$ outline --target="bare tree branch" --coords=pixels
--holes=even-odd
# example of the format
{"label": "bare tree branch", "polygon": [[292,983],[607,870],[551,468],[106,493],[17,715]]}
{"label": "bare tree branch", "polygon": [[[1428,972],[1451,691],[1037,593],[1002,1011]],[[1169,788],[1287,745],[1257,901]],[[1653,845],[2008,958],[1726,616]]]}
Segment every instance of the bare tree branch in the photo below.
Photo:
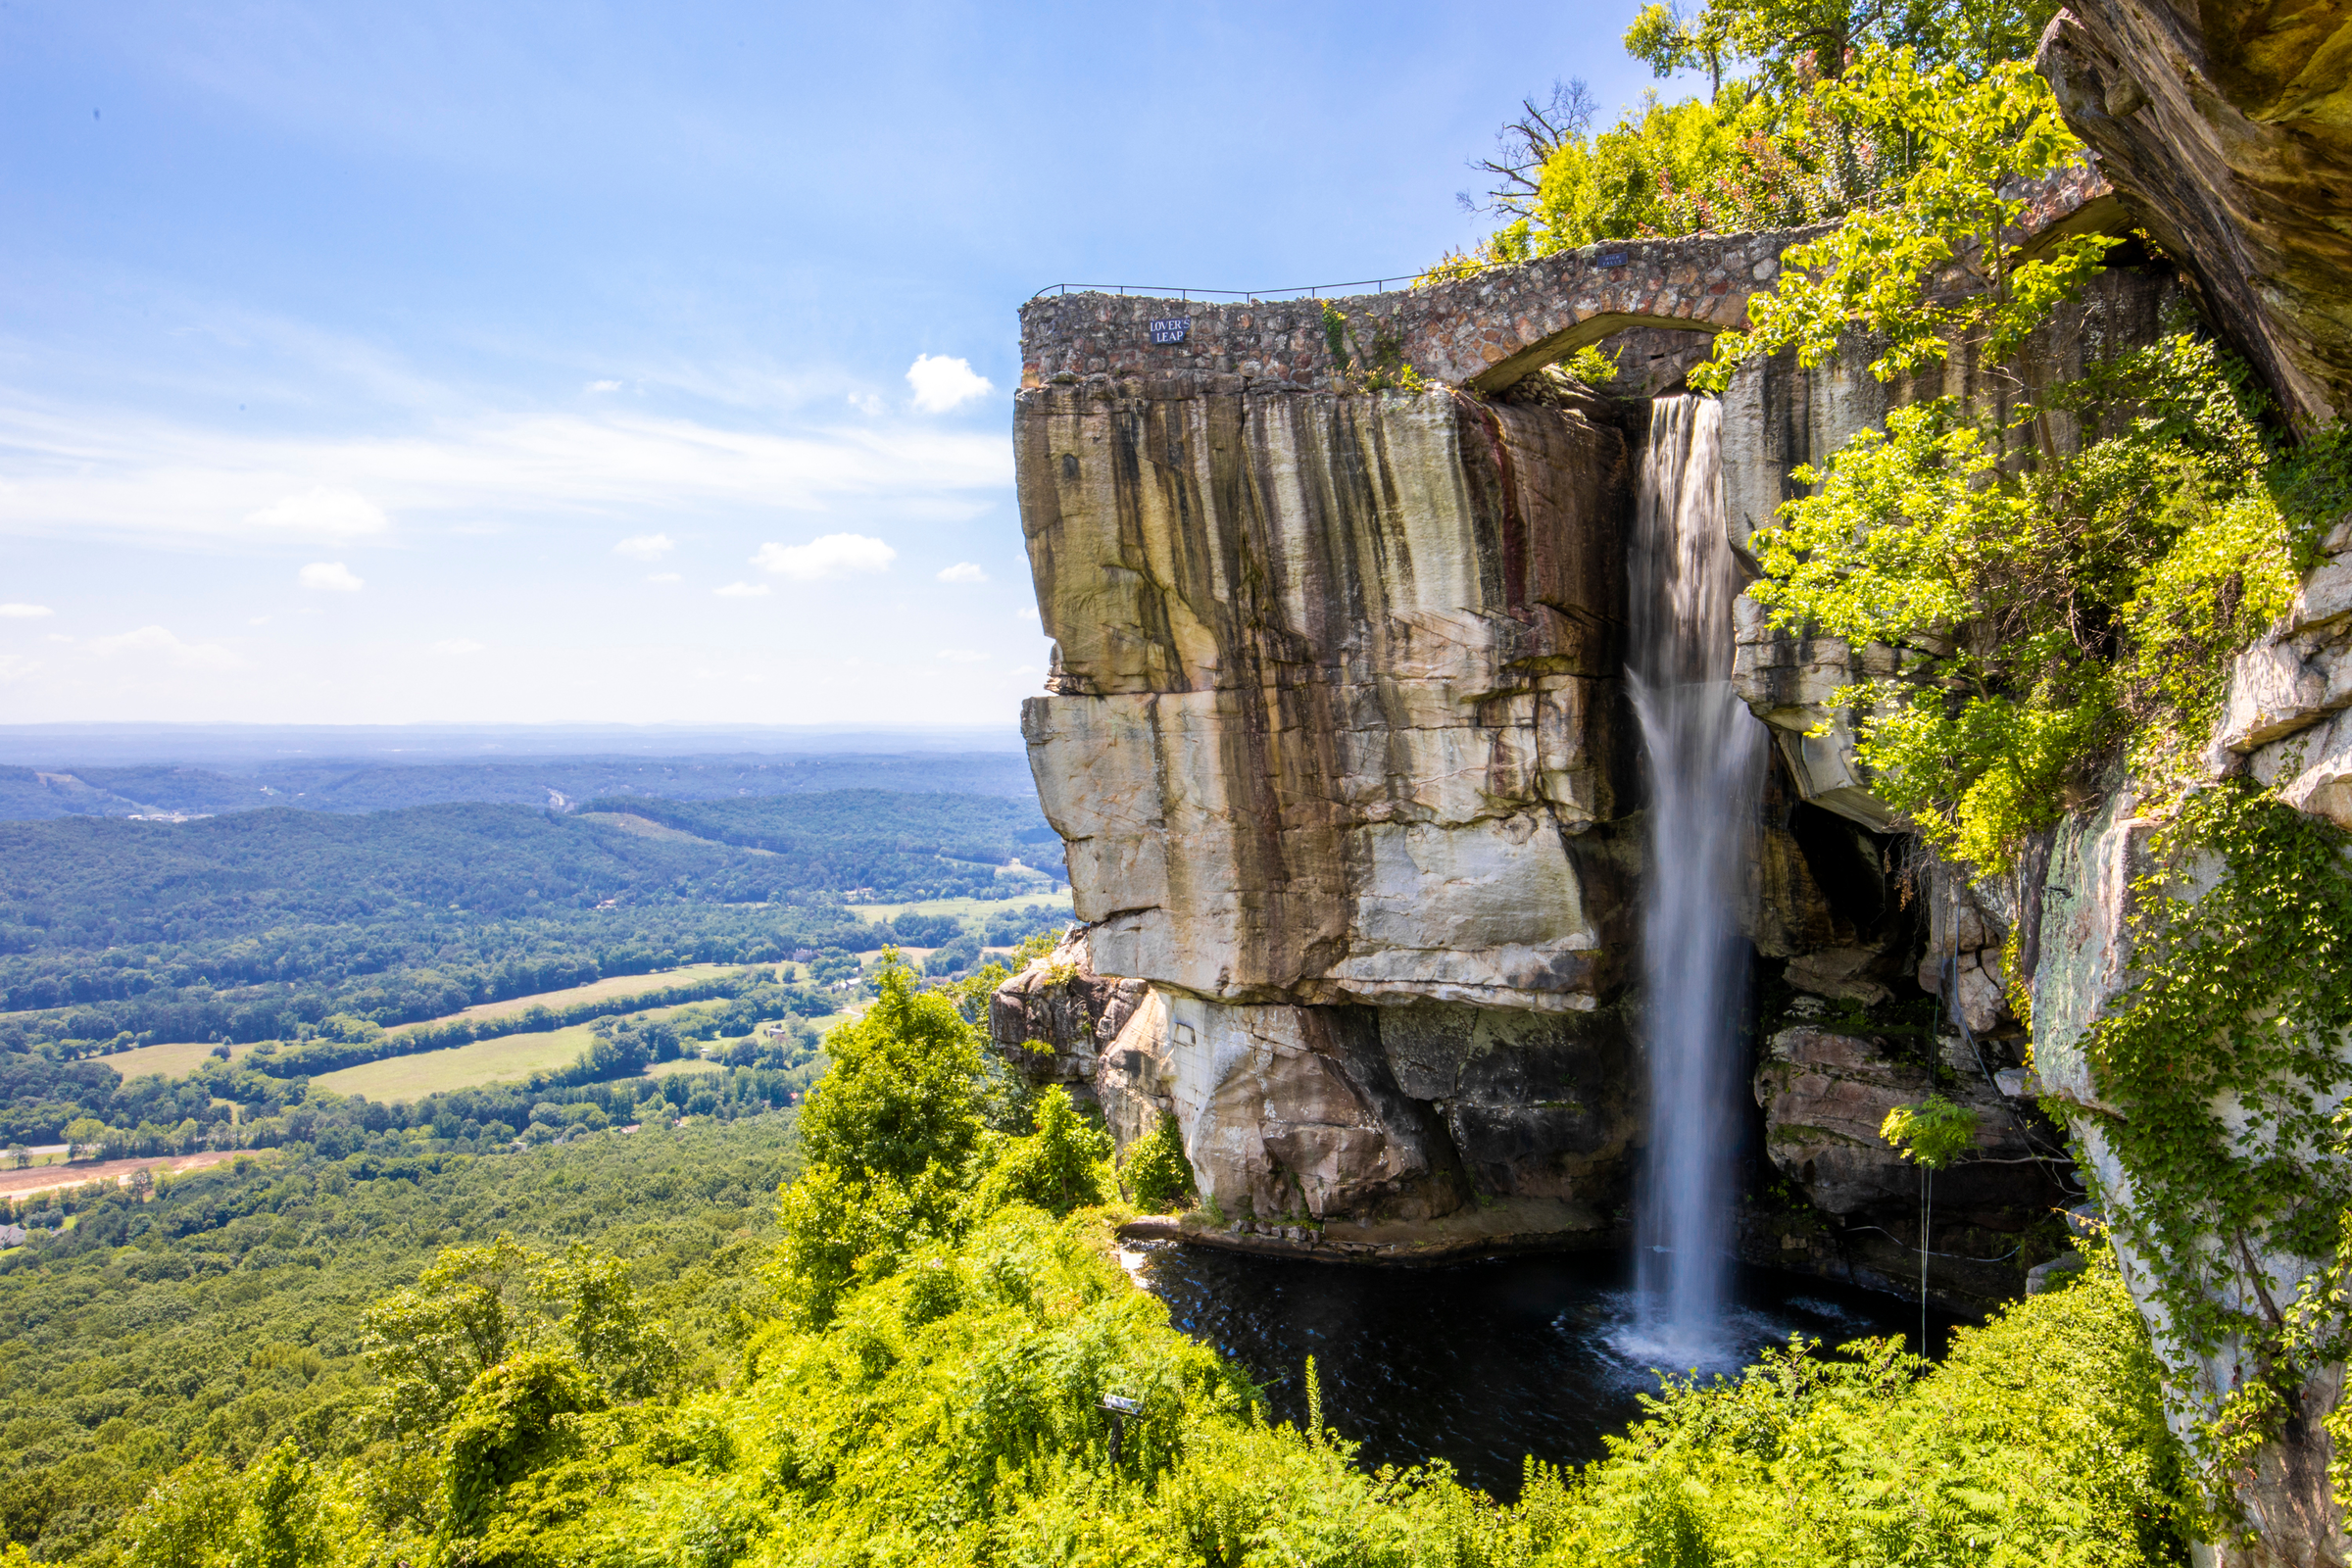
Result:
{"label": "bare tree branch", "polygon": [[1598,106],[1586,81],[1579,77],[1553,83],[1549,98],[1541,105],[1532,97],[1522,100],[1522,115],[1497,130],[1495,157],[1472,161],[1468,166],[1495,181],[1481,201],[1462,191],[1456,199],[1466,210],[1522,212],[1538,191],[1543,165],[1563,143],[1588,133]]}

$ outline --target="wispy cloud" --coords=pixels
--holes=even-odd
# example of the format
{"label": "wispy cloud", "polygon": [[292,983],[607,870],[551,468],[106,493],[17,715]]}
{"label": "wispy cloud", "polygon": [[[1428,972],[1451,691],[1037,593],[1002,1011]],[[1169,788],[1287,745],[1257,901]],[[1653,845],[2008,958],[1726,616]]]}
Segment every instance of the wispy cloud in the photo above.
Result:
{"label": "wispy cloud", "polygon": [[989,657],[984,652],[956,649],[947,649],[939,651],[937,658],[943,661],[963,663],[973,663],[983,662]]}
{"label": "wispy cloud", "polygon": [[972,563],[957,563],[940,570],[936,575],[937,580],[946,583],[982,583],[989,580],[988,575],[982,567]]}
{"label": "wispy cloud", "polygon": [[755,584],[737,581],[712,590],[714,594],[721,597],[740,598],[762,597],[770,593],[769,586],[762,584]]}
{"label": "wispy cloud", "polygon": [[993,383],[973,370],[965,359],[941,356],[919,355],[906,373],[906,378],[913,393],[913,405],[922,412],[938,413],[947,412],[993,392]]}
{"label": "wispy cloud", "polygon": [[430,646],[434,653],[447,656],[460,657],[478,653],[484,651],[484,645],[477,641],[464,638],[456,638],[438,641]]}
{"label": "wispy cloud", "polygon": [[590,393],[602,394],[619,391],[624,384],[620,379],[594,379],[585,384],[584,390]]}
{"label": "wispy cloud", "polygon": [[657,561],[674,549],[674,542],[663,532],[627,537],[617,542],[612,548],[612,553],[633,560],[644,562]]}
{"label": "wispy cloud", "polygon": [[971,494],[1010,483],[1010,451],[1001,435],[947,432],[892,420],[776,432],[628,413],[514,415],[491,413],[405,436],[259,436],[103,409],[53,409],[0,395],[0,534],[85,537],[94,533],[166,541],[240,543],[291,538],[360,540],[388,534],[393,522],[474,528],[501,517],[626,514],[640,508],[742,507],[815,512],[843,502],[888,502],[951,513],[972,505]]}
{"label": "wispy cloud", "polygon": [[771,542],[762,544],[750,562],[762,569],[798,581],[810,581],[886,570],[898,552],[881,539],[848,533],[823,535],[805,544],[787,547]]}
{"label": "wispy cloud", "polygon": [[54,613],[49,607],[35,604],[11,602],[0,604],[0,618],[33,618],[46,617]]}
{"label": "wispy cloud", "polygon": [[164,626],[150,625],[122,634],[94,638],[86,645],[94,654],[107,659],[141,658],[162,661],[182,668],[220,670],[239,668],[243,662],[230,650],[218,644],[185,642]]}
{"label": "wispy cloud", "polygon": [[364,580],[353,573],[344,563],[314,563],[302,566],[298,573],[298,582],[305,590],[340,592],[358,592],[364,587]]}
{"label": "wispy cloud", "polygon": [[650,574],[646,580],[653,583],[674,583],[682,580],[682,574],[673,570]]}

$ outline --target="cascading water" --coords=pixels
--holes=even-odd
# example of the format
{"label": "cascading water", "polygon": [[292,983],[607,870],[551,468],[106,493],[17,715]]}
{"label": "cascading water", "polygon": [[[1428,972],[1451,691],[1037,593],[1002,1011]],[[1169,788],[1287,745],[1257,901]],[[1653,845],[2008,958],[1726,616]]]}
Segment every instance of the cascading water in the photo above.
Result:
{"label": "cascading water", "polygon": [[1638,1210],[1642,1331],[1652,1352],[1688,1365],[1712,1357],[1725,1321],[1736,1124],[1732,1111],[1746,956],[1738,921],[1743,867],[1763,763],[1763,730],[1730,688],[1734,639],[1732,606],[1741,581],[1725,533],[1719,464],[1720,407],[1714,400],[1678,395],[1654,400],[1640,487],[1631,567],[1631,686],[1649,771],[1648,844],[1642,944],[1651,1124]]}

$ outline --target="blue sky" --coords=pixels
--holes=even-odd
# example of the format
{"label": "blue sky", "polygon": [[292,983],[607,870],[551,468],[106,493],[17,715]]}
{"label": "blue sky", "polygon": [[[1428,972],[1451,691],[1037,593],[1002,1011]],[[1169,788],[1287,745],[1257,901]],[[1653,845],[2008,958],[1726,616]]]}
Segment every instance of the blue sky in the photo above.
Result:
{"label": "blue sky", "polygon": [[1650,84],[1616,42],[1635,5],[783,6],[164,5],[0,0],[0,721],[1008,723],[1046,664],[1009,484],[1018,302],[1056,280],[1260,288],[1407,272],[1481,232],[1451,198],[1519,96],[1580,74],[1611,109]]}

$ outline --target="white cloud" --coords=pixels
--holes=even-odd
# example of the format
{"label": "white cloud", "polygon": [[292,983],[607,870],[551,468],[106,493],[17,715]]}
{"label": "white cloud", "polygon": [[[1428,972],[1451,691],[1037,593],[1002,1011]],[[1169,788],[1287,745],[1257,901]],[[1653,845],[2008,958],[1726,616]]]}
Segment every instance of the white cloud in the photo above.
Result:
{"label": "white cloud", "polygon": [[624,383],[618,379],[598,379],[586,382],[584,390],[590,393],[608,393],[619,391]]}
{"label": "white cloud", "polygon": [[652,573],[646,580],[653,583],[674,583],[682,580],[682,574],[674,571]]}
{"label": "white cloud", "polygon": [[364,580],[355,575],[344,563],[310,563],[299,569],[298,580],[302,589],[318,591],[356,592],[364,586]]}
{"label": "white cloud", "polygon": [[644,562],[656,562],[674,548],[674,542],[664,532],[627,537],[612,546],[612,553],[633,560]]}
{"label": "white cloud", "polygon": [[87,647],[102,657],[138,656],[158,656],[180,667],[200,669],[233,669],[243,663],[230,650],[216,644],[187,643],[161,625],[149,625],[124,634],[91,639]]}
{"label": "white cloud", "polygon": [[741,582],[734,582],[713,590],[714,594],[722,597],[743,598],[766,596],[771,591],[767,585]]}
{"label": "white cloud", "polygon": [[949,583],[980,583],[988,581],[988,575],[982,567],[973,563],[957,563],[942,569],[936,575],[938,581]]}
{"label": "white cloud", "polygon": [[861,393],[854,392],[847,395],[849,404],[869,416],[882,415],[886,406],[879,395],[869,392]]}
{"label": "white cloud", "polygon": [[14,655],[0,655],[0,682],[11,681],[26,677],[42,667],[43,661]]}
{"label": "white cloud", "polygon": [[974,372],[967,360],[941,356],[919,355],[905,375],[914,395],[914,406],[919,410],[932,413],[947,412],[993,391],[993,385],[988,379]]}
{"label": "white cloud", "polygon": [[944,661],[965,663],[984,662],[988,656],[979,651],[947,649],[939,651],[937,657]]}
{"label": "white cloud", "polygon": [[841,425],[809,423],[774,434],[772,410],[739,427],[645,416],[613,403],[587,414],[451,417],[413,436],[280,437],[174,422],[114,408],[48,409],[0,387],[0,535],[86,538],[98,534],[175,542],[283,537],[308,529],[318,538],[383,534],[392,522],[458,532],[500,532],[526,518],[593,519],[599,533],[611,520],[740,509],[811,513],[851,504],[937,521],[965,521],[1011,479],[1010,446],[1000,433],[955,432],[894,418],[865,421],[845,410]]}
{"label": "white cloud", "polygon": [[762,544],[750,563],[767,571],[802,582],[886,570],[898,552],[880,539],[850,533],[827,534],[803,545],[787,547],[770,542]]}
{"label": "white cloud", "polygon": [[439,641],[432,645],[432,651],[438,654],[450,656],[464,656],[483,652],[484,645],[471,639],[456,638]]}
{"label": "white cloud", "polygon": [[299,494],[286,496],[271,506],[247,514],[243,522],[257,529],[302,533],[334,538],[353,538],[382,533],[391,526],[384,513],[354,490],[320,485]]}
{"label": "white cloud", "polygon": [[37,618],[50,616],[53,612],[49,607],[26,603],[0,603],[0,618]]}

